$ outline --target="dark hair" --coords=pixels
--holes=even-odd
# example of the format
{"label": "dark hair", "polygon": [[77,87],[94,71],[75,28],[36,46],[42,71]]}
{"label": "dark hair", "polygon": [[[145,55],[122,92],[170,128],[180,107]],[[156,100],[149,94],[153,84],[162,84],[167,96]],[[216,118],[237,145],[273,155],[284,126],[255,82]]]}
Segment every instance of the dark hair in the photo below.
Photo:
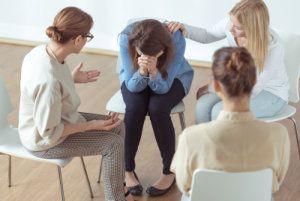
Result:
{"label": "dark hair", "polygon": [[214,79],[221,83],[226,93],[230,97],[236,97],[247,94],[250,95],[251,92],[256,80],[256,68],[255,63],[251,55],[246,48],[242,47],[225,47],[218,50],[214,53],[212,66],[213,74]]}
{"label": "dark hair", "polygon": [[71,39],[73,39],[79,35],[85,36],[84,35],[88,34],[93,25],[93,20],[91,16],[85,12],[78,8],[74,7],[66,7],[57,14],[54,20],[53,25],[54,26],[50,26],[46,29],[46,33],[48,37],[52,39],[52,40],[62,44],[67,42]]}
{"label": "dark hair", "polygon": [[156,20],[151,19],[147,19],[134,24],[128,38],[128,47],[129,55],[133,64],[132,69],[134,73],[139,69],[137,61],[139,56],[136,50],[138,48],[145,54],[150,56],[154,56],[158,54],[162,49],[164,53],[158,58],[157,69],[161,72],[163,79],[167,79],[168,75],[166,70],[173,58],[174,54],[174,49],[172,37],[168,31],[166,26],[162,23]]}

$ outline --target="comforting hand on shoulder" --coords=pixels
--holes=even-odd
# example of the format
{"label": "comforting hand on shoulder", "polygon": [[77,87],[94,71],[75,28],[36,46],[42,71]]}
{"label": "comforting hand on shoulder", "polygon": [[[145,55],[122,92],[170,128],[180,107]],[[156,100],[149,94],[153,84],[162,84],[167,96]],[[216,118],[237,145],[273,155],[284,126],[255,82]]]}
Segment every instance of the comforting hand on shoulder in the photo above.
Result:
{"label": "comforting hand on shoulder", "polygon": [[100,75],[100,71],[97,70],[81,71],[82,66],[83,68],[83,64],[81,61],[80,64],[76,67],[72,73],[74,82],[77,83],[82,83],[93,82],[97,81],[97,77]]}
{"label": "comforting hand on shoulder", "polygon": [[182,35],[185,35],[186,30],[183,24],[179,22],[176,22],[172,21],[168,23],[168,28],[169,32],[173,34],[178,30],[180,30],[182,33]]}

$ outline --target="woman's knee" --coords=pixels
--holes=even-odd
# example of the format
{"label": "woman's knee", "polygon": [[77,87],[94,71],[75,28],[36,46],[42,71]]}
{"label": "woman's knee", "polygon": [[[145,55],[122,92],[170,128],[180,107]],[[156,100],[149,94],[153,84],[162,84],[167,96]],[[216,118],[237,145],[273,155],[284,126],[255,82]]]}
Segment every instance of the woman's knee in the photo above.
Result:
{"label": "woman's knee", "polygon": [[119,135],[114,135],[112,142],[111,148],[115,153],[116,151],[124,153],[124,146],[125,142],[124,141],[124,137]]}
{"label": "woman's knee", "polygon": [[159,104],[151,104],[150,102],[149,106],[148,111],[150,117],[161,116],[167,115],[168,117],[170,114],[171,109],[170,111],[170,109]]}
{"label": "woman's knee", "polygon": [[143,104],[135,103],[131,103],[126,105],[126,110],[125,108],[126,113],[131,113],[137,115],[145,115],[147,112],[147,106]]}
{"label": "woman's knee", "polygon": [[263,90],[261,93],[260,93],[250,101],[250,110],[254,112],[254,113],[257,118],[264,117],[271,117],[276,115],[279,113],[286,107],[287,104],[288,103],[279,97],[269,92]]}
{"label": "woman's knee", "polygon": [[212,109],[211,116],[211,120],[216,120],[223,107],[223,102],[219,102],[216,104],[215,105]]}
{"label": "woman's knee", "polygon": [[125,125],[123,121],[122,123],[115,128],[115,133],[120,136],[124,139],[125,137]]}
{"label": "woman's knee", "polygon": [[212,107],[213,108],[219,101],[220,103],[220,98],[214,93],[209,93],[205,94],[199,98],[196,104],[195,112],[196,114],[196,122],[197,124],[207,122],[211,120]]}

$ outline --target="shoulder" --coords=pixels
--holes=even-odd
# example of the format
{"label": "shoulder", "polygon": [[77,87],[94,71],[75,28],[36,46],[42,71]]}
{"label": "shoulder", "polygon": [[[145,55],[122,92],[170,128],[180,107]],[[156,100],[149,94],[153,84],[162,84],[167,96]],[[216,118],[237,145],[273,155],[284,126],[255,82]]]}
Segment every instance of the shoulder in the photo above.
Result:
{"label": "shoulder", "polygon": [[264,122],[257,120],[259,121],[255,122],[256,128],[266,134],[269,135],[270,138],[274,140],[272,141],[276,141],[280,143],[284,141],[289,138],[288,131],[286,127],[279,123],[274,122],[270,123]]}
{"label": "shoulder", "polygon": [[284,46],[283,47],[283,42],[278,33],[278,32],[270,28],[269,29],[269,50],[283,50]]}
{"label": "shoulder", "polygon": [[284,137],[288,135],[288,132],[286,127],[279,123],[266,123],[269,127],[269,128],[274,134],[279,136]]}
{"label": "shoulder", "polygon": [[45,82],[52,81],[56,74],[58,74],[54,71],[59,71],[60,68],[57,68],[50,57],[48,56],[46,52],[45,45],[41,45],[41,46],[36,47],[29,52],[25,57],[23,61],[22,68],[22,74],[21,72],[23,83],[26,85],[29,85],[23,82],[26,82],[33,84],[36,84]]}
{"label": "shoulder", "polygon": [[200,142],[202,138],[203,139],[206,138],[207,129],[211,129],[210,128],[215,126],[215,121],[211,121],[213,122],[204,123],[196,125],[191,126],[185,129],[182,134],[183,138],[185,138],[187,142]]}
{"label": "shoulder", "polygon": [[132,27],[133,27],[135,23],[130,23],[132,24],[127,25],[122,31],[120,34],[120,38],[118,39],[120,39],[119,44],[120,42],[120,46],[126,46],[127,48],[128,44],[127,45],[128,41],[128,38],[132,29]]}
{"label": "shoulder", "polygon": [[172,39],[175,46],[176,48],[176,46],[182,44],[180,45],[185,44],[185,40],[184,36],[183,36],[181,31],[179,30],[177,31],[173,34],[171,34]]}
{"label": "shoulder", "polygon": [[46,65],[51,63],[51,59],[48,55],[46,51],[46,47],[45,45],[41,45],[34,48],[28,53],[26,55],[24,58],[23,63],[23,67],[27,68],[32,67],[30,68],[35,68],[35,70],[38,70],[37,66],[40,65]]}

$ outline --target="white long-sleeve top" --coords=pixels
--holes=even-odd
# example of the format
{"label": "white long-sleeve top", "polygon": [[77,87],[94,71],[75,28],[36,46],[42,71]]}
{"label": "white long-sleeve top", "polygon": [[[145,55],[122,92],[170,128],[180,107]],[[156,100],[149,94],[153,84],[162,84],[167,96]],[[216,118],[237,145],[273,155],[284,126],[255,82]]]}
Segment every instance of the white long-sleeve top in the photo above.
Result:
{"label": "white long-sleeve top", "polygon": [[[288,97],[289,83],[284,62],[284,49],[283,44],[280,38],[276,32],[269,27],[269,44],[268,53],[264,64],[264,68],[262,73],[257,72],[257,83],[254,87],[252,94],[252,98],[259,94],[263,89],[281,98],[286,101],[288,101]],[[229,46],[237,47],[237,44],[233,36],[230,32],[230,18],[228,17],[223,19],[218,23],[212,27],[208,29],[201,28],[195,27],[185,24],[186,32],[186,38],[202,43],[209,43],[221,40],[227,38]]]}
{"label": "white long-sleeve top", "polygon": [[20,87],[21,93],[19,115],[19,131],[22,144],[28,149],[34,151],[39,151],[46,150],[62,142],[67,137],[61,137],[64,129],[64,124],[71,123],[78,123],[87,122],[81,114],[77,112],[80,102],[78,95],[76,93],[73,79],[67,63],[61,64],[52,58],[47,54],[45,45],[41,45],[30,51],[25,57],[22,66]]}

